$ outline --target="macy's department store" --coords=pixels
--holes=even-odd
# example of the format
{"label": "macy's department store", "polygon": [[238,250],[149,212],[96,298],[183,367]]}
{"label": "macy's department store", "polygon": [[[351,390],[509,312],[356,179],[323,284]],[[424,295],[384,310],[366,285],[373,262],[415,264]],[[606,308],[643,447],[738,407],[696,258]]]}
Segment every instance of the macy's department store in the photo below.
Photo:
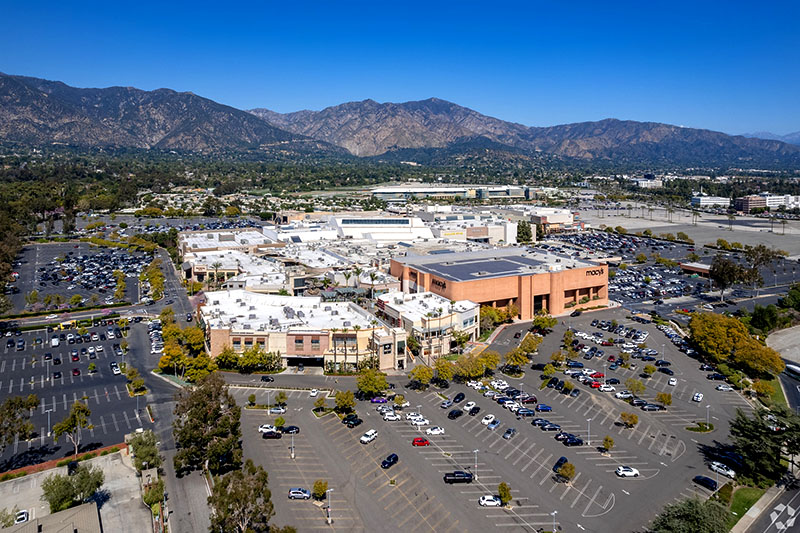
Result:
{"label": "macy's department store", "polygon": [[394,258],[391,262],[390,273],[399,279],[404,292],[413,293],[430,291],[454,301],[470,300],[483,305],[502,307],[512,304],[518,306],[521,320],[529,320],[540,310],[545,309],[555,316],[570,310],[608,304],[608,269],[606,265],[591,263],[560,255],[537,252],[519,248],[506,248],[469,252]]}

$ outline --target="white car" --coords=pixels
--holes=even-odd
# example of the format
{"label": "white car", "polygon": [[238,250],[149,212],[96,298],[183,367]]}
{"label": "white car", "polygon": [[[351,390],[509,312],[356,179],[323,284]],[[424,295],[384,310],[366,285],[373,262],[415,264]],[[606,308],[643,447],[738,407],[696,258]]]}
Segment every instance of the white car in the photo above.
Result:
{"label": "white car", "polygon": [[406,400],[399,404],[397,404],[399,408],[403,408],[408,407],[410,406],[410,402]]}
{"label": "white car", "polygon": [[104,349],[102,345],[98,345],[95,349],[96,353],[100,353],[104,352]]}
{"label": "white car", "polygon": [[497,507],[501,506],[501,499],[493,495],[485,495],[480,497],[479,502],[479,506],[490,507]]}
{"label": "white car", "polygon": [[47,315],[45,318],[49,320],[57,319],[58,317],[58,315],[54,314],[49,314],[51,315]]}
{"label": "white car", "polygon": [[599,387],[599,391],[602,392],[613,392],[616,390],[613,386],[606,384],[604,384]]}
{"label": "white car", "polygon": [[484,392],[484,397],[491,398],[497,395],[497,392],[493,390],[486,390],[488,391]]}
{"label": "white car", "polygon": [[496,417],[492,414],[488,414],[482,419],[481,423],[484,425],[487,425],[494,421]]}
{"label": "white car", "polygon": [[95,353],[95,349],[94,346],[90,346],[88,349],[88,353],[90,354],[94,354]]}
{"label": "white car", "polygon": [[378,434],[377,430],[373,429],[371,429],[365,433],[360,439],[361,444],[367,444],[375,440]]}
{"label": "white car", "polygon": [[425,426],[430,424],[430,421],[425,418],[421,417],[419,418],[415,418],[411,420],[411,424],[415,426]]}
{"label": "white car", "polygon": [[310,397],[315,397],[317,396],[319,391],[316,389],[312,389],[310,392]]}
{"label": "white car", "polygon": [[465,404],[463,408],[464,411],[468,411],[475,407],[476,403],[477,402],[471,401]]}
{"label": "white car", "polygon": [[519,403],[515,402],[506,402],[503,406],[509,410],[509,411],[514,412],[518,411],[521,407]]}
{"label": "white car", "polygon": [[729,391],[734,391],[734,388],[732,386],[725,384],[721,384],[716,387],[716,390],[720,391],[731,392]]}
{"label": "white car", "polygon": [[710,463],[709,467],[712,471],[717,472],[729,478],[734,479],[736,474],[734,470],[722,463],[714,461]]}
{"label": "white car", "polygon": [[627,466],[620,466],[616,469],[615,474],[619,477],[639,477],[639,471],[635,468]]}
{"label": "white car", "polygon": [[272,431],[273,432],[277,432],[277,430],[275,426],[270,424],[263,424],[258,427],[259,434],[260,433],[264,433]]}
{"label": "white car", "polygon": [[401,420],[401,416],[393,412],[389,412],[384,415],[384,421],[397,421]]}
{"label": "white car", "polygon": [[668,381],[668,385],[672,386],[676,386],[677,384],[677,379],[675,378],[670,378]]}
{"label": "white car", "polygon": [[692,401],[697,402],[701,402],[703,399],[703,394],[699,392],[698,392],[694,394],[692,398]]}
{"label": "white car", "polygon": [[438,426],[434,426],[434,427],[429,428],[426,430],[426,434],[429,435],[443,435],[445,432],[444,428]]}
{"label": "white car", "polygon": [[616,398],[621,399],[629,399],[633,397],[633,394],[626,390],[622,390],[624,391],[617,392],[615,395]]}
{"label": "white car", "polygon": [[406,414],[406,420],[412,420],[418,418],[422,418],[422,415],[419,413],[414,412],[410,412]]}

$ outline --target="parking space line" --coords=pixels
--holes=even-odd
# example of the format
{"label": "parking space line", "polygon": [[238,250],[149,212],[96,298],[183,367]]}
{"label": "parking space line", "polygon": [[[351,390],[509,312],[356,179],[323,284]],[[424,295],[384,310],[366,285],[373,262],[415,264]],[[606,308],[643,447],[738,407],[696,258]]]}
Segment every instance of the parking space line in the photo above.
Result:
{"label": "parking space line", "polygon": [[649,424],[647,430],[644,430],[641,437],[640,438],[637,442],[637,445],[641,445],[641,443],[644,438],[649,432],[652,426],[650,425]]}
{"label": "parking space line", "polygon": [[[563,500],[567,493],[570,489],[570,485],[576,484],[577,480],[579,479],[582,472],[578,472],[575,477],[571,482],[570,484],[565,484],[565,489],[561,496],[560,495],[559,500]],[[583,490],[587,487],[591,480],[589,480],[589,481]],[[583,491],[578,491],[579,496],[582,492]]]}
{"label": "parking space line", "polygon": [[543,453],[544,449],[542,447],[531,459],[521,470],[521,472],[525,472],[526,469],[530,467],[530,465],[535,463],[538,456],[542,453]]}
{"label": "parking space line", "polygon": [[519,461],[524,457],[527,456],[530,451],[535,445],[535,443],[532,443],[524,453],[519,455],[519,456],[512,464],[512,466],[516,466]]}

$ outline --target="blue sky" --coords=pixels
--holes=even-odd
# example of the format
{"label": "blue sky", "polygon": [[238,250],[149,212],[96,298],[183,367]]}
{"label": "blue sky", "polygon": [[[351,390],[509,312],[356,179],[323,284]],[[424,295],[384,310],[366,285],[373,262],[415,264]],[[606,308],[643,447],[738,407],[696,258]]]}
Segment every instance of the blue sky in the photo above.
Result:
{"label": "blue sky", "polygon": [[344,0],[337,2],[165,2],[161,3],[75,2],[5,2],[0,37],[0,71],[64,81],[78,87],[135,86],[144,89],[166,87],[195,93],[238,108],[266,107],[280,112],[321,108],[352,100],[403,101],[439,97],[493,116],[534,126],[613,118],[663,122],[735,133],[764,130],[782,134],[800,130],[800,2],[624,1],[567,2],[558,0],[530,0],[526,2],[361,2]]}

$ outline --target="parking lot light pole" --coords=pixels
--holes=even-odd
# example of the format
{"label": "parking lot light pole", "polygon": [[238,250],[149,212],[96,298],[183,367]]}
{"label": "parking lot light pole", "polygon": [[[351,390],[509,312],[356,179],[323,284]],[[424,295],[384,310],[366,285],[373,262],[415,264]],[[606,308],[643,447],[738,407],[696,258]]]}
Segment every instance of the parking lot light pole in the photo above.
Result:
{"label": "parking lot light pole", "polygon": [[591,446],[591,420],[593,419],[589,418],[591,419],[587,419],[587,426],[588,424],[587,431],[587,446]]}
{"label": "parking lot light pole", "polygon": [[47,413],[48,417],[47,437],[50,437],[51,435],[51,424],[50,413],[53,412],[54,409],[49,409],[45,411]]}
{"label": "parking lot light pole", "polygon": [[292,433],[291,436],[291,459],[295,459],[295,455],[294,438],[294,433]]}
{"label": "parking lot light pole", "polygon": [[708,429],[709,425],[709,412],[710,404],[706,406],[707,413],[706,420],[706,429]]}
{"label": "parking lot light pole", "polygon": [[479,450],[475,449],[474,451],[473,449],[474,457],[474,476],[477,481],[478,475],[478,471],[477,454]]}
{"label": "parking lot light pole", "polygon": [[328,525],[331,525],[332,521],[331,510],[331,500],[329,494],[330,493],[334,491],[335,490],[331,488],[326,490],[327,512],[327,521]]}
{"label": "parking lot light pole", "polygon": [[553,527],[552,529],[553,533],[555,533],[556,529],[556,516],[558,512],[557,510],[554,510],[551,514],[553,518]]}

